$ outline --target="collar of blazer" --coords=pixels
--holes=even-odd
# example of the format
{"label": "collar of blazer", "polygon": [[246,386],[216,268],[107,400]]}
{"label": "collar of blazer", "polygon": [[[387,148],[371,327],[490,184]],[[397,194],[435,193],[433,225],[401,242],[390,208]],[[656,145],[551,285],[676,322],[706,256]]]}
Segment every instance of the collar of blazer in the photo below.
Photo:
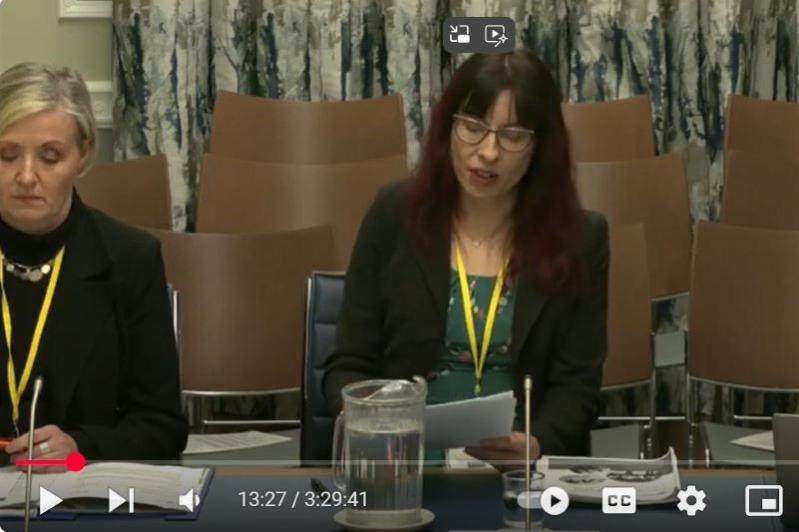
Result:
{"label": "collar of blazer", "polygon": [[[450,253],[450,236],[443,230],[431,236],[430,245],[423,249],[414,245],[414,255],[423,275],[432,298],[442,320],[446,324],[447,314],[447,305],[449,297]],[[518,277],[517,289],[511,335],[512,340],[510,352],[511,356],[516,358],[543,306],[547,299],[536,287],[533,279],[529,274],[521,273]]]}
{"label": "collar of blazer", "polygon": [[63,423],[67,409],[80,376],[84,371],[91,371],[86,365],[102,326],[114,309],[114,284],[110,278],[111,262],[93,212],[85,206],[81,205],[82,212],[76,226],[66,240],[66,250],[62,270],[41,345],[41,366],[46,374],[53,377],[45,379],[44,394],[47,399],[49,423]]}

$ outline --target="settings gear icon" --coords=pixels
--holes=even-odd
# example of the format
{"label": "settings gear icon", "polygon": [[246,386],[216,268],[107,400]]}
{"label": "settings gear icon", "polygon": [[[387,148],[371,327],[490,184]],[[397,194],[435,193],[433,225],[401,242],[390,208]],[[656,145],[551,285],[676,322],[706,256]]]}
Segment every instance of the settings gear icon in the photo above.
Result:
{"label": "settings gear icon", "polygon": [[[692,517],[695,516],[698,511],[704,511],[706,507],[705,499],[707,494],[702,490],[698,490],[694,485],[690,485],[684,490],[680,490],[677,495],[679,501],[677,508]],[[689,503],[689,499],[693,499],[693,501]]]}

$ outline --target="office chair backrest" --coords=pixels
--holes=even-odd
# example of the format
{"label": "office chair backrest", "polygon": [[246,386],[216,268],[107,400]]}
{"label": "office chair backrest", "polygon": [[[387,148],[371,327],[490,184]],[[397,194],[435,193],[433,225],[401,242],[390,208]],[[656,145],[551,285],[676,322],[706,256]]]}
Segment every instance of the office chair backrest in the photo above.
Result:
{"label": "office chair backrest", "polygon": [[315,164],[354,162],[360,160],[406,155],[405,119],[401,95],[397,94],[360,100],[315,102],[280,100],[256,97],[224,91],[218,91],[213,112],[209,152],[217,155],[266,162]]}
{"label": "office chair backrest", "polygon": [[730,150],[748,151],[785,158],[795,157],[797,152],[797,138],[799,138],[799,102],[775,101],[730,94],[727,100],[725,134],[725,153]]}
{"label": "office chair backrest", "polygon": [[338,258],[337,269],[346,269],[354,242],[363,217],[380,187],[390,182],[407,177],[408,172],[404,155],[351,163],[318,165],[282,164],[240,160],[206,154],[202,167],[196,228],[198,232],[243,233],[284,231],[318,225],[330,225],[334,227],[335,244]]}
{"label": "office chair backrest", "polygon": [[334,419],[329,413],[321,385],[324,365],[327,358],[333,351],[335,346],[337,317],[343,296],[344,280],[344,273],[314,272],[308,280],[308,288],[306,306],[305,339],[305,351],[303,367],[302,396],[302,417],[300,447],[300,455],[303,465],[318,465],[331,459],[333,427]]}
{"label": "office chair backrest", "polygon": [[608,354],[603,369],[603,387],[638,383],[650,379],[652,366],[650,334],[651,328],[651,309],[645,238],[643,225],[618,225],[610,227],[610,259],[608,285]]}
{"label": "office chair backrest", "polygon": [[289,232],[257,235],[223,235],[153,231],[162,243],[167,279],[181,294],[180,328],[183,387],[186,391],[229,392],[233,393],[275,391],[299,386],[302,361],[303,299],[304,280],[314,268],[331,268],[333,261],[332,230],[327,226]]}
{"label": "office chair backrest", "polygon": [[796,204],[799,197],[799,152],[790,158],[782,156],[730,150],[726,152],[725,167],[725,180],[722,197],[721,222],[729,224],[763,228],[799,230],[799,211]]}
{"label": "office chair backrest", "polygon": [[171,198],[167,160],[164,154],[122,161],[96,164],[88,173],[77,180],[76,188],[81,198],[85,203],[127,223],[135,225],[160,229],[171,229]]}
{"label": "office chair backrest", "polygon": [[688,366],[692,376],[726,383],[765,387],[799,388],[799,267],[799,232],[751,228],[701,221],[697,225],[690,297]]}
{"label": "office chair backrest", "polygon": [[563,116],[570,136],[572,159],[578,162],[597,162],[655,157],[654,136],[650,100],[648,94],[618,100],[594,103],[562,103]]}
{"label": "office chair backrest", "polygon": [[671,154],[645,159],[599,163],[579,163],[575,165],[575,178],[581,199],[585,207],[603,213],[611,224],[643,224],[646,236],[651,297],[664,297],[686,292],[689,288],[691,240],[689,202],[683,165],[679,154]]}

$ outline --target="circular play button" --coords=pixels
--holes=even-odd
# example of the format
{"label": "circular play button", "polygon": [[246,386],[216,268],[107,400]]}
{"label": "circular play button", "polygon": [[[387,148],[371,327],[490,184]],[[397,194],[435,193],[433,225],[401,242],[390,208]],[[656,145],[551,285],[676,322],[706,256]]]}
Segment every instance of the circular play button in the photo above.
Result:
{"label": "circular play button", "polygon": [[548,514],[554,516],[561,515],[568,509],[569,503],[569,497],[567,492],[562,488],[553,486],[546,489],[541,493],[540,500],[541,508]]}

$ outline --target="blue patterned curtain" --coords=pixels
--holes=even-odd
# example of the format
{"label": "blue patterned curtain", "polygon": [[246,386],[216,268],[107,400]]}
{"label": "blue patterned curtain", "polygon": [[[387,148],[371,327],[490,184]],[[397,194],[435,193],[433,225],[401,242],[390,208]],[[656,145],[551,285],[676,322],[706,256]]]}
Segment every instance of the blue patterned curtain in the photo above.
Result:
{"label": "blue patterned curtain", "polygon": [[463,57],[450,57],[440,47],[441,25],[446,15],[510,16],[516,22],[519,44],[534,49],[555,71],[567,99],[578,102],[611,100],[645,92],[651,95],[658,151],[680,151],[688,168],[692,215],[697,219],[718,216],[725,101],[731,92],[771,99],[797,99],[797,0],[313,0],[117,0],[114,7],[115,159],[126,159],[162,151],[169,157],[176,228],[185,228],[191,216],[198,167],[210,129],[210,113],[217,89],[295,100],[333,100],[365,98],[399,91],[405,100],[410,159],[416,160],[429,108]]}
{"label": "blue patterned curtain", "polygon": [[[175,229],[190,228],[200,162],[210,131],[210,116],[217,89],[291,100],[350,100],[398,92],[404,97],[409,157],[416,161],[429,110],[463,56],[451,57],[441,47],[441,25],[447,16],[508,16],[516,22],[519,45],[533,49],[555,72],[567,100],[578,102],[611,100],[648,92],[651,98],[657,148],[660,153],[677,151],[683,155],[688,173],[691,212],[694,219],[715,219],[719,213],[725,102],[730,93],[782,100],[797,100],[799,39],[798,0],[313,0],[115,0],[113,26],[114,48],[114,158],[123,159],[164,152],[169,159]],[[684,301],[662,310],[661,331],[685,326]],[[671,385],[671,407],[679,402],[679,385]]]}

